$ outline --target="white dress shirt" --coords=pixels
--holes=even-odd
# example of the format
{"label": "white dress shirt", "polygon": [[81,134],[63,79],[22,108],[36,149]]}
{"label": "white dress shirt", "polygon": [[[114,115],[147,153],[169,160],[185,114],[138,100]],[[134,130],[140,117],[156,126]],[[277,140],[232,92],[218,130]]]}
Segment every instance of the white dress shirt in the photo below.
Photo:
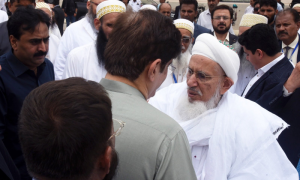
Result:
{"label": "white dress shirt", "polygon": [[[285,55],[286,51],[286,46],[289,46],[290,48],[287,54],[287,57],[294,66],[297,64],[297,58],[299,46],[295,49],[296,46],[298,43],[299,39],[299,35],[297,35],[297,36],[293,42],[291,44],[287,45],[282,42],[282,53],[283,51]],[[292,53],[294,49],[296,50],[294,51],[293,55]]]}
{"label": "white dress shirt", "polygon": [[[197,24],[211,30],[212,32],[214,31],[211,20],[211,12],[210,14],[209,9],[206,10],[200,14]],[[234,32],[232,26],[232,24],[229,30],[230,33],[233,34],[234,34]]]}
{"label": "white dress shirt", "polygon": [[6,12],[2,10],[0,10],[0,23],[1,23],[8,20],[8,16]]}
{"label": "white dress shirt", "polygon": [[246,96],[248,92],[251,88],[256,82],[257,81],[271,68],[281,60],[284,58],[284,54],[281,54],[281,55],[269,63],[257,70],[257,74],[251,79],[244,92],[243,93],[242,97],[245,97]]}
{"label": "white dress shirt", "polygon": [[133,12],[138,12],[140,10],[141,6],[141,0],[136,0],[136,2],[135,2],[132,0],[130,0],[129,3],[129,4],[132,8]]}
{"label": "white dress shirt", "polygon": [[57,54],[55,59],[54,68],[55,78],[56,80],[60,80],[62,76],[64,69],[67,57],[70,51],[77,47],[85,45],[89,43],[97,41],[96,40],[97,34],[93,28],[89,21],[89,17],[85,16],[86,17],[76,22],[71,24],[65,31],[61,39],[60,43],[58,47]]}
{"label": "white dress shirt", "polygon": [[245,9],[245,13],[243,14],[253,14],[253,12],[254,8],[250,5]]}

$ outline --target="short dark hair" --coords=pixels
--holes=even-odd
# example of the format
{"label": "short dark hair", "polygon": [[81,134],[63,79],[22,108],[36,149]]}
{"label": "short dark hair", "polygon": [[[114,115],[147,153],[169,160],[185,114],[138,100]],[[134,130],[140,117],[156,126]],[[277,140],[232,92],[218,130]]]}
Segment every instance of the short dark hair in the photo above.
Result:
{"label": "short dark hair", "polygon": [[197,13],[198,6],[198,2],[195,0],[181,0],[180,3],[180,10],[183,3],[184,4],[193,4],[194,5],[194,9]]}
{"label": "short dark hair", "polygon": [[211,19],[213,19],[214,13],[216,10],[224,10],[225,9],[229,11],[230,15],[230,19],[233,19],[233,9],[230,7],[226,5],[222,5],[224,4],[220,5],[219,5],[214,8],[211,13]]}
{"label": "short dark hair", "polygon": [[20,39],[21,35],[26,31],[34,32],[34,31],[36,27],[39,23],[45,23],[49,29],[50,21],[50,17],[43,11],[39,9],[34,9],[34,7],[30,5],[26,7],[18,7],[14,14],[10,17],[7,23],[7,27],[9,36],[12,35],[17,39]]}
{"label": "short dark hair", "polygon": [[169,61],[179,55],[181,51],[181,34],[173,23],[171,18],[167,17],[156,11],[150,10],[144,10],[136,13],[128,12],[120,14],[116,22],[104,53],[105,65],[107,72],[113,75],[121,76],[133,81],[138,78],[141,73],[143,72],[147,65],[157,59],[161,59],[161,73]]}
{"label": "short dark hair", "polygon": [[[9,1],[11,5],[12,4],[15,2],[19,2],[18,3],[23,0],[11,0]],[[35,3],[35,0],[25,0],[27,1],[31,1],[31,3]]]}
{"label": "short dark hair", "polygon": [[269,56],[273,56],[277,53],[280,52],[280,48],[278,43],[277,40],[276,34],[273,28],[267,24],[256,24],[239,36],[238,41],[242,46],[244,46],[254,54],[257,49],[259,49],[263,51]]}
{"label": "short dark hair", "polygon": [[283,15],[287,13],[290,13],[293,17],[294,22],[297,23],[298,23],[300,19],[299,16],[298,12],[294,9],[290,8],[286,8],[288,9],[284,9],[284,10],[279,12],[276,16],[279,17],[277,16]]}
{"label": "short dark hair", "polygon": [[277,9],[277,1],[275,0],[259,0],[260,8],[263,6],[272,6],[270,7],[274,8],[275,12]]}
{"label": "short dark hair", "polygon": [[260,4],[259,3],[257,0],[254,4],[254,8],[256,4]]}
{"label": "short dark hair", "polygon": [[104,88],[98,83],[80,78],[70,78],[65,80],[48,82],[33,90],[25,99],[20,113],[19,126],[19,134],[20,142],[29,173],[35,176],[39,176],[54,179],[77,179],[87,179],[90,175],[96,162],[110,144],[108,140],[112,133],[112,121],[111,102]]}

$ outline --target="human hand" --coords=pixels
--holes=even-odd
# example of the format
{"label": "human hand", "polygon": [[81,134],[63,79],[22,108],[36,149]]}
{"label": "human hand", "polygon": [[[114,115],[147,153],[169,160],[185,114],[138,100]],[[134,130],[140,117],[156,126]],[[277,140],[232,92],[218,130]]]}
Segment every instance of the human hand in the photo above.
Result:
{"label": "human hand", "polygon": [[67,17],[67,15],[68,14],[64,13],[65,17]]}
{"label": "human hand", "polygon": [[300,62],[298,62],[295,67],[293,71],[292,72],[292,73],[284,85],[285,87],[288,91],[289,92],[293,92],[298,88],[300,88]]}

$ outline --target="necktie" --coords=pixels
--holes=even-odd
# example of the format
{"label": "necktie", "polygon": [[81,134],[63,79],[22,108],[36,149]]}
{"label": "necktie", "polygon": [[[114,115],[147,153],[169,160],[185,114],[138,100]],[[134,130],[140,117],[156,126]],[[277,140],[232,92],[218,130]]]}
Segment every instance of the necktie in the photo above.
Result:
{"label": "necktie", "polygon": [[288,59],[287,54],[288,56],[288,52],[291,48],[288,46],[286,46],[285,49],[285,55]]}

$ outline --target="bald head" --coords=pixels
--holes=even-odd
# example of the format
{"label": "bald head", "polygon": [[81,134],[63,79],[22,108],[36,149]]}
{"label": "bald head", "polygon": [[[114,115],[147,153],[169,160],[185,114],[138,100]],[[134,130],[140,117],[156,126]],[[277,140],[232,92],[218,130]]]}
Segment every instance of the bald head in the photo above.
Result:
{"label": "bald head", "polygon": [[167,3],[162,3],[159,7],[159,12],[164,15],[168,17],[171,17],[171,5]]}

